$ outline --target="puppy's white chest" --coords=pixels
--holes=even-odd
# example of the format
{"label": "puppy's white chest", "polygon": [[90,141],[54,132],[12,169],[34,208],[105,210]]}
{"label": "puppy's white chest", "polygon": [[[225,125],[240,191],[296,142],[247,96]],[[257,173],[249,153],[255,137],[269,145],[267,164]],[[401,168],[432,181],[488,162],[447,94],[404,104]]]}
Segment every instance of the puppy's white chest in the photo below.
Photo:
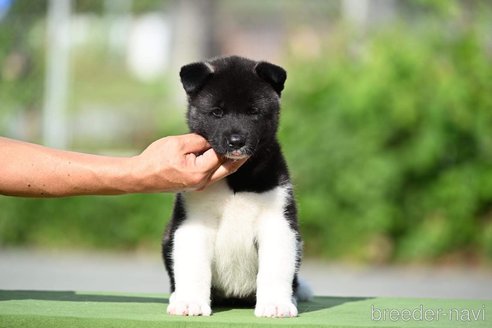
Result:
{"label": "puppy's white chest", "polygon": [[215,243],[212,269],[212,283],[227,296],[234,296],[238,297],[245,296],[254,293],[256,286],[256,276],[258,271],[257,232],[257,222],[261,209],[257,199],[257,194],[247,193],[240,193],[231,196],[225,204],[222,217],[219,219]]}
{"label": "puppy's white chest", "polygon": [[238,252],[247,252],[254,248],[257,230],[256,227],[260,210],[259,205],[255,199],[246,193],[230,196],[224,207],[222,216],[218,220],[217,232],[215,245],[216,255],[230,253],[234,250]]}
{"label": "puppy's white chest", "polygon": [[285,188],[281,187],[262,193],[245,192],[233,193],[224,182],[219,182],[203,192],[189,194],[186,201],[191,220],[186,223],[191,225],[195,219],[208,228],[213,239],[211,252],[212,268],[212,286],[222,293],[227,297],[240,297],[254,295],[256,288],[256,280],[259,266],[258,251],[258,238],[259,234],[276,236],[275,230],[270,229],[271,223],[279,220],[287,224],[283,216],[286,193]]}

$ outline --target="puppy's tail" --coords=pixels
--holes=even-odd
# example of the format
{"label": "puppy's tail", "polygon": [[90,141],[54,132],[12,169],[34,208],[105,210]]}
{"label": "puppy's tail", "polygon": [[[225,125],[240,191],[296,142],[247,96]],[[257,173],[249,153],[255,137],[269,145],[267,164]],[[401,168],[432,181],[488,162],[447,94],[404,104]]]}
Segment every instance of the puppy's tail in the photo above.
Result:
{"label": "puppy's tail", "polygon": [[313,293],[308,283],[303,279],[299,277],[298,278],[298,286],[295,294],[297,301],[302,302],[311,300],[313,296]]}

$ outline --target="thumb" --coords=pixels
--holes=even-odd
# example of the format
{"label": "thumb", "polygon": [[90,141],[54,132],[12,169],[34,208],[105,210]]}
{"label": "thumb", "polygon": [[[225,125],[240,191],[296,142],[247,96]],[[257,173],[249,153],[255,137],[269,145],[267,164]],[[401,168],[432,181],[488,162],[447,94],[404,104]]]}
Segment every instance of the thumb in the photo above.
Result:
{"label": "thumb", "polygon": [[205,151],[211,148],[210,144],[208,143],[206,139],[201,136],[197,134],[190,133],[185,135],[178,136],[182,142],[183,148],[186,153],[200,153]]}

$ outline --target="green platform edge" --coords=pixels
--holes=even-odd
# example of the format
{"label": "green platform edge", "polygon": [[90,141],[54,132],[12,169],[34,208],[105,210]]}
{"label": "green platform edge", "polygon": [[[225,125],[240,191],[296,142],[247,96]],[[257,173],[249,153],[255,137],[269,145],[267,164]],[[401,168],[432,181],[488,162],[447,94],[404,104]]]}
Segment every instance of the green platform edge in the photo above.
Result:
{"label": "green platform edge", "polygon": [[[265,327],[270,326],[295,327],[492,327],[492,300],[462,300],[406,298],[316,297],[311,301],[299,304],[300,317],[279,319],[255,318],[251,308],[214,308],[212,317],[190,317],[168,316],[165,312],[168,300],[167,295],[153,294],[57,291],[0,290],[0,327],[35,327],[39,328],[48,327],[52,328],[65,327],[75,328],[80,327],[171,327],[175,328],[186,327]],[[401,314],[404,309],[414,312],[414,317],[406,320],[400,317],[396,320],[396,310]],[[428,312],[426,319],[424,311],[434,311],[434,317]],[[381,316],[384,311],[387,316],[384,320]],[[441,308],[440,318],[435,317]],[[394,310],[392,319],[389,310]]]}

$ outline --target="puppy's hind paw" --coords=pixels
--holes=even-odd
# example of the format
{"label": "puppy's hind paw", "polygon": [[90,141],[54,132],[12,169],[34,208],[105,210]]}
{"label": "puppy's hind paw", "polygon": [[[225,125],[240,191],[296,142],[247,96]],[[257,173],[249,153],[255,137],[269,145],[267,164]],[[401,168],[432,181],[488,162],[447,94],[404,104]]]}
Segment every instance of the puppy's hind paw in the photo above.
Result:
{"label": "puppy's hind paw", "polygon": [[175,300],[177,301],[172,300],[169,304],[167,308],[167,313],[171,315],[194,316],[210,316],[212,312],[211,308],[208,304],[204,302],[183,301]]}
{"label": "puppy's hind paw", "polygon": [[281,317],[295,317],[298,315],[298,311],[296,307],[293,303],[289,301],[290,302],[262,303],[258,303],[255,308],[255,316],[258,317],[283,318]]}

